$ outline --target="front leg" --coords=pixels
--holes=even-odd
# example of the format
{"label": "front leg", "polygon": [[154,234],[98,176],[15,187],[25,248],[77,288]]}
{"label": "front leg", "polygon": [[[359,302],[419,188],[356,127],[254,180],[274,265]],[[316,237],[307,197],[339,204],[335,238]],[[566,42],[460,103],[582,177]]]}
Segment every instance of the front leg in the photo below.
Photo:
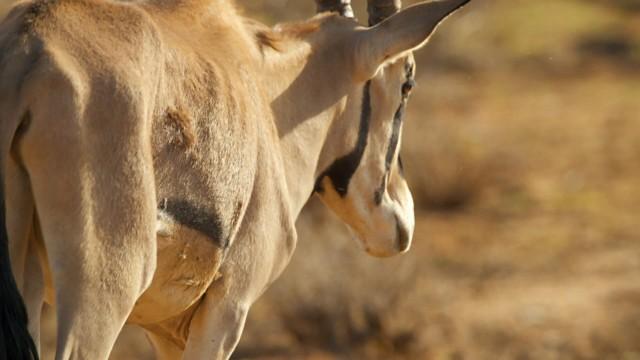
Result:
{"label": "front leg", "polygon": [[240,339],[246,320],[250,304],[239,300],[239,297],[234,295],[229,283],[223,278],[214,283],[207,291],[192,320],[183,359],[187,360],[216,359],[229,359]]}

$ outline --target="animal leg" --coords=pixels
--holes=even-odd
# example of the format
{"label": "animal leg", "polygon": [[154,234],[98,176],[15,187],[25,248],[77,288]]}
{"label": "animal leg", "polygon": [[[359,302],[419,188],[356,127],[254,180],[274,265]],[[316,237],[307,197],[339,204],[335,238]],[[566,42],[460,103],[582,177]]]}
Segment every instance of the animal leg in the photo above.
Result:
{"label": "animal leg", "polygon": [[[60,172],[69,171],[70,177],[62,181],[48,181],[46,174],[61,173],[43,165],[46,170],[34,171],[33,181],[36,203],[53,278],[58,324],[58,334],[56,359],[106,359],[136,300],[149,284],[155,265],[154,220],[154,189],[132,181],[125,176],[117,176],[111,180],[116,186],[107,186],[100,188],[105,193],[95,192],[83,193],[82,188],[88,184],[75,185],[83,176],[78,172],[68,168]],[[92,174],[98,177],[114,175],[110,170],[102,174]],[[147,174],[153,173],[147,168]]]}
{"label": "animal leg", "polygon": [[146,332],[147,336],[153,347],[156,355],[156,360],[178,360],[182,358],[183,350],[174,343],[163,336],[147,330]]}
{"label": "animal leg", "polygon": [[40,317],[44,300],[44,282],[41,264],[39,260],[36,239],[34,216],[34,204],[28,178],[23,170],[13,157],[9,157],[7,163],[5,184],[6,182],[7,227],[12,268],[16,283],[22,295],[29,319],[28,328],[37,350],[39,351],[40,323]]}
{"label": "animal leg", "polygon": [[9,247],[12,269],[16,283],[21,292],[23,292],[25,281],[24,277],[25,271],[25,266],[29,245],[29,240],[33,232],[34,207],[33,198],[29,186],[29,182],[27,176],[12,156],[9,156],[7,162],[5,182],[6,190],[5,196],[6,200],[6,224],[9,237]]}
{"label": "animal leg", "polygon": [[[23,139],[23,161],[28,172],[43,240],[53,280],[58,326],[56,360],[79,359],[106,360],[119,333],[138,298],[151,282],[156,264],[156,242],[155,238],[156,206],[153,166],[144,112],[125,99],[118,99],[100,106],[88,102],[86,110],[78,109],[81,103],[72,103],[75,93],[65,94],[63,86],[57,93],[62,99],[42,99],[41,106],[32,107],[31,124]],[[55,126],[48,120],[51,114],[56,114]]]}
{"label": "animal leg", "polygon": [[250,304],[245,304],[233,296],[229,296],[232,291],[228,288],[229,284],[223,278],[211,286],[204,297],[192,320],[184,356],[184,360],[213,359],[229,359],[240,339],[246,320]]}
{"label": "animal leg", "polygon": [[44,279],[41,264],[34,244],[30,243],[25,265],[24,284],[23,297],[29,318],[28,328],[37,349],[40,353],[40,323],[42,310],[44,302]]}

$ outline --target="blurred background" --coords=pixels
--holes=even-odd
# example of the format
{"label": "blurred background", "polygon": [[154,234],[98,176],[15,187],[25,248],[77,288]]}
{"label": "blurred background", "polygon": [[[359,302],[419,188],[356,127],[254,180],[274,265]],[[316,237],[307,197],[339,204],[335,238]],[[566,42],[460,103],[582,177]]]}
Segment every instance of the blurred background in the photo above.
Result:
{"label": "blurred background", "polygon": [[[287,271],[253,308],[235,359],[640,359],[640,0],[476,0],[441,26],[427,47],[418,52],[417,87],[411,100],[404,133],[403,159],[415,200],[417,228],[411,252],[388,261],[368,257],[338,221],[313,199],[298,222],[299,246]],[[271,24],[310,17],[314,11],[313,0],[239,0],[247,15]],[[121,337],[111,359],[150,359],[154,358],[142,332],[128,327]],[[53,318],[48,315],[44,347],[50,350],[54,345]],[[365,0],[353,0],[359,19],[366,22]],[[0,14],[7,10],[8,0],[0,0]]]}

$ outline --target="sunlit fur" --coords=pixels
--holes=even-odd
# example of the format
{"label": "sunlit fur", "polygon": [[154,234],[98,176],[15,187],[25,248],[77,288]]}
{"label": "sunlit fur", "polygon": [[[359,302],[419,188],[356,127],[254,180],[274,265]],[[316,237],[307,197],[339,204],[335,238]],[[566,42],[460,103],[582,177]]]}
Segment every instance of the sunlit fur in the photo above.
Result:
{"label": "sunlit fur", "polygon": [[[423,45],[438,23],[468,0],[449,0],[410,7],[371,29],[335,14],[324,14],[302,23],[268,28],[242,17],[226,0],[156,0],[133,2],[98,0],[34,0],[18,3],[0,26],[0,165],[5,187],[8,235],[15,278],[27,305],[32,336],[38,343],[40,312],[44,301],[55,306],[58,323],[56,359],[106,359],[124,323],[133,323],[145,327],[160,358],[227,359],[239,341],[249,308],[284,269],[297,243],[295,220],[312,193],[316,193],[348,224],[371,255],[386,256],[407,250],[413,228],[412,198],[400,171],[397,150],[388,155],[396,114],[401,103],[411,51]],[[350,152],[352,162],[345,188],[336,189],[326,170]],[[361,130],[364,87],[368,87],[370,112],[366,134]],[[367,139],[362,151],[352,152],[359,136]]]}
{"label": "sunlit fur", "polygon": [[[338,193],[329,178],[319,178],[323,189],[319,193],[324,202],[347,223],[369,253],[376,256],[389,256],[408,250],[414,226],[413,201],[407,184],[398,165],[400,140],[396,143],[388,170],[386,163],[394,125],[394,117],[399,109],[407,99],[402,93],[403,85],[410,80],[406,70],[408,65],[413,66],[413,57],[409,55],[383,65],[371,80],[369,85],[371,111],[367,136],[367,146],[355,172],[350,180],[348,190],[344,195]],[[334,158],[350,150],[354,145],[354,132],[357,132],[363,94],[357,85],[352,93],[348,96],[345,110],[333,125],[325,147],[332,150],[328,158]],[[398,130],[401,135],[402,122]],[[405,238],[400,242],[400,236]]]}

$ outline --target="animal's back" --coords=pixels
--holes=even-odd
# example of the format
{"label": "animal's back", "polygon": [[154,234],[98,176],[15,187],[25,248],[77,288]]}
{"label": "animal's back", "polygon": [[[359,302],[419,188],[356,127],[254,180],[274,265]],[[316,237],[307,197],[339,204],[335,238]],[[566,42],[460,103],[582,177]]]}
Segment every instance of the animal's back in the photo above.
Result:
{"label": "animal's back", "polygon": [[[148,61],[153,58],[160,59],[161,46],[156,29],[144,12],[129,4],[108,1],[74,0],[37,0],[18,3],[0,25],[0,88],[5,114],[11,113],[14,107],[24,111],[38,103],[39,99],[58,96],[57,92],[64,87],[88,105],[99,97],[125,97],[129,102],[150,101],[144,98],[153,96],[153,88],[162,65],[156,61]],[[55,115],[39,121],[56,122]],[[90,116],[84,119],[90,121]]]}
{"label": "animal's back", "polygon": [[[208,247],[203,241],[225,249],[237,232],[250,200],[257,163],[258,133],[265,139],[276,135],[269,121],[270,112],[254,83],[255,58],[246,34],[238,29],[238,19],[223,19],[211,9],[199,13],[198,4],[185,2],[177,8],[166,8],[167,3],[132,3],[92,0],[37,0],[17,5],[0,27],[0,111],[3,151],[16,142],[13,137],[21,121],[27,134],[18,149],[27,168],[44,160],[66,142],[86,144],[112,142],[114,147],[131,132],[138,132],[147,137],[152,154],[155,176],[156,204],[183,226],[195,225],[203,237],[190,239],[184,246]],[[175,285],[186,291],[184,296],[165,296],[165,290],[176,291],[163,285],[150,302],[180,299],[179,303],[166,305],[172,309],[182,310],[195,301],[213,279],[218,265],[215,254],[209,262],[193,263],[184,274],[177,274],[177,267],[172,268],[171,275],[181,281]],[[97,164],[109,164],[111,160],[109,153],[96,153]],[[163,266],[176,260],[159,256],[157,274],[162,275]],[[180,232],[166,237],[179,242],[170,246],[183,246]],[[195,280],[191,274],[205,275]],[[24,123],[26,113],[30,123]]]}
{"label": "animal's back", "polygon": [[[137,127],[132,122],[148,121],[148,137],[153,148],[157,179],[159,201],[168,197],[184,197],[188,193],[207,192],[217,199],[217,208],[223,218],[232,218],[245,201],[236,198],[250,190],[255,154],[256,127],[265,126],[269,111],[253,82],[255,67],[253,49],[246,45],[248,35],[240,31],[239,19],[232,9],[227,9],[225,1],[209,2],[208,9],[201,8],[205,2],[191,1],[133,3],[95,0],[36,0],[18,4],[0,27],[0,90],[5,107],[4,114],[18,108],[15,113],[5,134],[13,134],[19,120],[16,116],[44,97],[60,97],[57,87],[64,87],[73,99],[68,99],[94,111],[109,112],[108,103],[113,102],[127,102],[144,112],[144,118],[119,119],[113,123],[90,125],[104,127],[105,136],[110,133],[108,126]],[[62,120],[52,116],[44,120],[54,127]],[[89,126],[93,119],[85,115],[80,126]]]}

